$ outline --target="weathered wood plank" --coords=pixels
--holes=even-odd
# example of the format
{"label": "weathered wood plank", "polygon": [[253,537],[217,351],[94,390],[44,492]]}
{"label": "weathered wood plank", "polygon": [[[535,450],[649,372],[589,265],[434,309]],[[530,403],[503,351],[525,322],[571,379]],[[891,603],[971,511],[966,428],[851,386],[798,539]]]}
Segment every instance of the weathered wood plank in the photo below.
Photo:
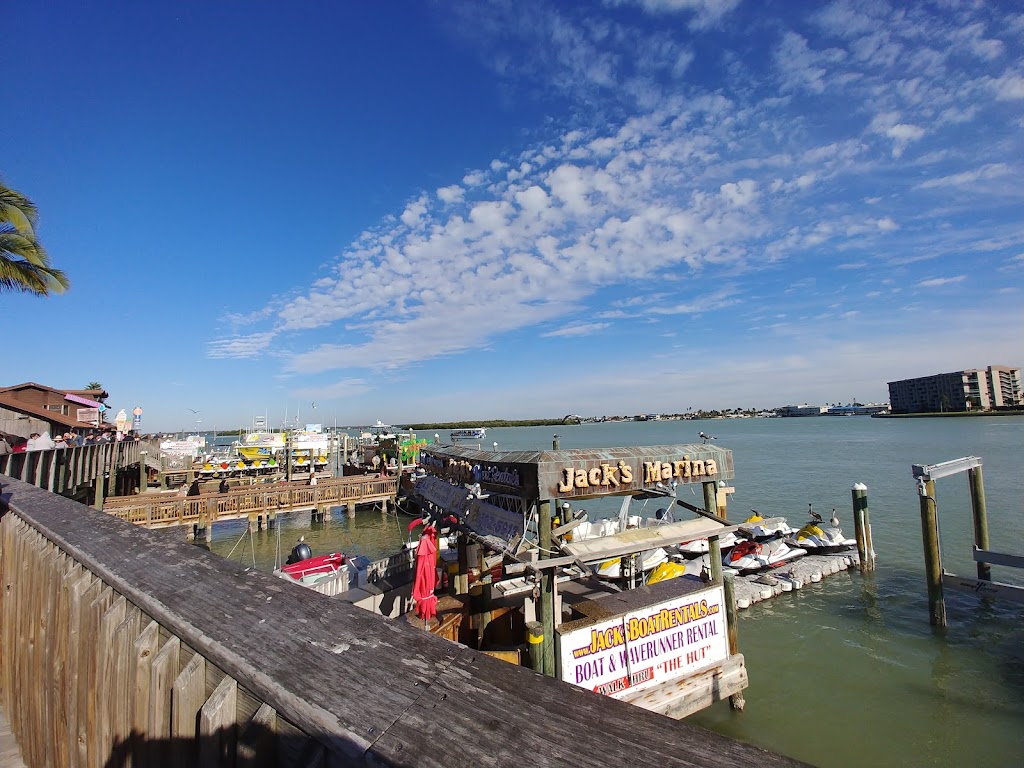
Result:
{"label": "weathered wood plank", "polygon": [[117,596],[101,618],[97,655],[96,713],[97,725],[96,768],[106,762],[113,745],[113,708],[117,694],[115,681],[120,660],[117,653],[116,634],[118,626],[124,621],[127,609],[127,600],[122,596]]}
{"label": "weathered wood plank", "polygon": [[140,757],[141,765],[167,766],[169,758],[166,749],[159,747],[162,740],[165,744],[171,735],[172,689],[179,667],[180,642],[177,637],[170,637],[159,650],[153,660],[151,670],[148,731],[151,739],[143,745]]}
{"label": "weathered wood plank", "polygon": [[197,752],[198,715],[206,698],[206,661],[200,654],[195,653],[173,684],[172,707],[172,744],[175,754],[176,764],[182,768],[188,768],[196,764]]}
{"label": "weathered wood plank", "polygon": [[80,755],[88,768],[98,768],[106,756],[101,754],[100,735],[100,701],[99,682],[101,678],[104,652],[100,638],[103,616],[114,599],[113,589],[101,583],[102,587],[96,597],[89,605],[84,616],[84,630],[82,640],[82,648],[86,657],[83,671],[86,679],[85,692],[85,712],[80,711],[79,733],[84,735],[85,744],[80,746]]}
{"label": "weathered wood plank", "polygon": [[267,768],[276,764],[277,747],[276,743],[277,717],[276,711],[269,704],[262,704],[247,724],[243,727],[238,741],[237,758],[237,768]]}
{"label": "weathered wood plank", "polygon": [[133,644],[131,661],[132,661],[129,687],[131,700],[131,728],[136,740],[132,746],[132,765],[141,767],[145,765],[142,745],[148,740],[154,737],[150,722],[150,705],[153,662],[159,648],[159,627],[155,621],[150,620]]}
{"label": "weathered wood plank", "polygon": [[66,678],[65,707],[67,726],[64,756],[69,766],[81,766],[79,720],[80,702],[84,701],[84,689],[86,682],[82,674],[81,661],[83,657],[83,618],[88,604],[98,592],[100,588],[99,582],[90,572],[83,570],[78,579],[70,582],[69,589],[68,648],[65,664],[68,671]]}
{"label": "weathered wood plank", "polygon": [[200,739],[199,768],[215,768],[232,763],[236,754],[237,732],[237,698],[238,684],[232,678],[225,676],[201,709],[199,727]]}

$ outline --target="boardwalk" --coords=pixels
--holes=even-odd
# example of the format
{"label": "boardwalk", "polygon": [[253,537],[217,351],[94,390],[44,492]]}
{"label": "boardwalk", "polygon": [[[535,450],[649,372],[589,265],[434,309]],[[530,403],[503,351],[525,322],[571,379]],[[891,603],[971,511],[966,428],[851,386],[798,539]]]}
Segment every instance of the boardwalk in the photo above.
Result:
{"label": "boardwalk", "polygon": [[190,497],[168,494],[147,494],[125,497],[113,497],[105,499],[103,511],[120,519],[148,528],[183,526],[206,528],[209,523],[248,518],[253,522],[270,521],[278,514],[307,510],[317,512],[339,506],[352,508],[361,504],[394,502],[397,490],[397,478],[364,475],[335,478],[325,478],[313,487],[306,483],[288,482],[240,487],[223,494],[206,494]]}

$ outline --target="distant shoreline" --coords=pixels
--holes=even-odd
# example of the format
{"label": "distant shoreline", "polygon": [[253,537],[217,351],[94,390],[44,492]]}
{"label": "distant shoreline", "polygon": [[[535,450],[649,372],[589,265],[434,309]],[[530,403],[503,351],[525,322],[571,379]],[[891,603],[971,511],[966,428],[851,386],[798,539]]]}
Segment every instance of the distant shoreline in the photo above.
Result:
{"label": "distant shoreline", "polygon": [[891,413],[883,414],[874,414],[870,418],[892,418],[896,419],[907,418],[930,418],[934,417],[945,418],[980,417],[1005,416],[1020,416],[1024,415],[1024,409],[1015,409],[1013,410],[985,411],[954,411],[940,412],[918,413],[896,414]]}

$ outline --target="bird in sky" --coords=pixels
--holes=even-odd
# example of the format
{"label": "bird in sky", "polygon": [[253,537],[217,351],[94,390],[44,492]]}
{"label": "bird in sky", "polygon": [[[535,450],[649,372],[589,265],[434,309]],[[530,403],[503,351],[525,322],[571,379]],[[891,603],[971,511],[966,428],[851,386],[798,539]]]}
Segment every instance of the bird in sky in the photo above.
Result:
{"label": "bird in sky", "polygon": [[816,512],[812,509],[812,505],[813,504],[809,503],[809,514],[812,520],[816,522],[822,522],[823,520],[822,516]]}

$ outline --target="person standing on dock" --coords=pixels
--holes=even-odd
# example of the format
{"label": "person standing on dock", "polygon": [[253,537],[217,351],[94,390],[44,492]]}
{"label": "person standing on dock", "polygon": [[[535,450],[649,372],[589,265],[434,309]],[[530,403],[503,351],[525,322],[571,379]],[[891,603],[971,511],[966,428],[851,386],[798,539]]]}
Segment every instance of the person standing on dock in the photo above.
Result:
{"label": "person standing on dock", "polygon": [[311,470],[309,480],[309,486],[317,486],[317,478],[314,471]]}
{"label": "person standing on dock", "polygon": [[230,485],[228,481],[227,477],[223,477],[219,485],[219,493],[224,494],[228,493],[230,489]]}
{"label": "person standing on dock", "polygon": [[198,478],[194,479],[186,494],[188,496],[197,496],[201,495],[199,480]]}

